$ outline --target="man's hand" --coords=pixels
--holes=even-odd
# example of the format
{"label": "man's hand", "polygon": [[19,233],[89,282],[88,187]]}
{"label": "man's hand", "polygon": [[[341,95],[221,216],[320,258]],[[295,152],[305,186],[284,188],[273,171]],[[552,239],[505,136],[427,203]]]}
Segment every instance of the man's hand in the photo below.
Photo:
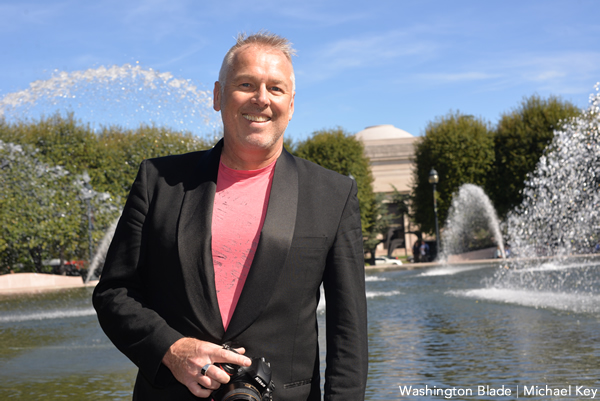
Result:
{"label": "man's hand", "polygon": [[229,382],[229,375],[217,366],[210,366],[204,376],[201,371],[203,367],[208,364],[221,363],[230,363],[242,366],[251,366],[251,359],[242,355],[246,351],[242,348],[235,349],[239,354],[228,350],[219,345],[202,341],[192,338],[182,338],[173,344],[169,349],[163,358],[163,362],[171,371],[177,380],[186,386],[192,394],[197,397],[206,398],[222,384]]}

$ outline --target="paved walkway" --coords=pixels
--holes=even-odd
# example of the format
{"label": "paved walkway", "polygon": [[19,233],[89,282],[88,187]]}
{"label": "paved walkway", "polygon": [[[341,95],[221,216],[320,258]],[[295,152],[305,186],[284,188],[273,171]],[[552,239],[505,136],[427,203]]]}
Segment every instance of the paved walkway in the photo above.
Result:
{"label": "paved walkway", "polygon": [[[84,283],[82,277],[76,276],[65,276],[49,274],[31,273],[18,273],[10,274],[0,275],[0,295],[7,294],[31,293],[64,289],[69,288],[94,287],[98,281],[92,281],[88,283]],[[402,270],[411,270],[424,269],[443,265],[443,263],[435,261],[424,263],[405,263],[401,265],[385,265],[365,266],[365,270],[369,272]],[[481,259],[477,260],[467,260],[450,263],[454,265],[485,264],[497,264],[501,261],[498,259]],[[574,259],[596,259],[600,258],[600,254],[588,254],[586,255],[573,255],[568,258]],[[553,259],[549,258],[512,258],[507,260],[508,265],[514,262],[536,260]]]}
{"label": "paved walkway", "polygon": [[0,294],[33,293],[37,292],[48,291],[70,288],[92,287],[96,285],[97,281],[93,281],[87,284],[83,282],[83,278],[79,276],[66,276],[50,274],[32,273],[17,273],[11,274],[0,275]]}
{"label": "paved walkway", "polygon": [[[391,264],[387,265],[365,266],[365,271],[377,271],[408,270],[414,270],[442,266],[446,264],[455,266],[459,265],[494,264],[498,264],[503,261],[500,259],[476,259],[474,260],[468,260],[454,261],[450,263],[442,263],[437,261],[424,263],[405,263],[402,265],[395,265]],[[508,258],[505,262],[509,266],[514,263],[525,262],[540,262],[546,260],[552,260],[560,257],[555,256],[551,256],[547,257],[523,258]],[[600,254],[596,253],[594,254],[585,254],[564,256],[570,260],[596,260],[600,259]]]}

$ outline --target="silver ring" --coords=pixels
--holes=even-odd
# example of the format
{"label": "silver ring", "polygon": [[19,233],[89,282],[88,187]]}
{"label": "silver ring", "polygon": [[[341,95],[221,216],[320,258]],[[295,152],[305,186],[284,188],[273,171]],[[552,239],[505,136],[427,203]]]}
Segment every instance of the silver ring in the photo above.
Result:
{"label": "silver ring", "polygon": [[207,364],[203,366],[201,370],[201,375],[206,376],[207,374],[208,368],[213,365],[210,364]]}

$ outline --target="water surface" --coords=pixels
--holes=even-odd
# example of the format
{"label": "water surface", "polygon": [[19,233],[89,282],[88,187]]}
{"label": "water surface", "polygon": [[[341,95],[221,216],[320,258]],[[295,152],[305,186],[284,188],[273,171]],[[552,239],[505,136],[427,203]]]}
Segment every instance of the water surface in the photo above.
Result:
{"label": "water surface", "polygon": [[[552,389],[567,389],[569,385],[594,389],[600,388],[600,301],[597,294],[576,288],[536,291],[526,287],[488,287],[498,267],[486,265],[476,266],[471,265],[408,271],[392,271],[366,274],[369,318],[370,368],[366,400],[427,399],[448,399],[443,396],[402,397],[399,386],[410,386],[414,389],[471,389],[474,394],[451,399],[514,399],[518,389],[520,398],[539,399],[583,399],[577,396],[525,396],[523,387],[548,386]],[[91,289],[79,289],[44,294],[0,297],[0,399],[31,400],[43,399],[104,400],[129,400],[137,368],[114,348],[100,329],[91,305]],[[588,279],[599,276],[600,267],[596,261],[577,266],[569,265],[565,272],[571,278],[579,272]],[[512,389],[511,397],[477,395],[478,386]],[[543,266],[532,270],[537,274],[557,274],[555,270]],[[319,318],[321,325],[325,318],[321,311]]]}

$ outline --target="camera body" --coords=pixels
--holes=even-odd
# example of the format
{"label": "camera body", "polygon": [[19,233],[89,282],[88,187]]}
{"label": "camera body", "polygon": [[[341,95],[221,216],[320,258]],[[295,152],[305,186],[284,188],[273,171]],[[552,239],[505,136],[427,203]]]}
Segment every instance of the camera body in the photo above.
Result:
{"label": "camera body", "polygon": [[214,364],[218,367],[225,371],[230,377],[229,383],[222,385],[219,389],[214,391],[212,395],[214,401],[272,401],[272,396],[275,386],[271,378],[272,377],[270,365],[264,358],[251,358],[252,362],[251,366],[245,367],[233,364]]}

